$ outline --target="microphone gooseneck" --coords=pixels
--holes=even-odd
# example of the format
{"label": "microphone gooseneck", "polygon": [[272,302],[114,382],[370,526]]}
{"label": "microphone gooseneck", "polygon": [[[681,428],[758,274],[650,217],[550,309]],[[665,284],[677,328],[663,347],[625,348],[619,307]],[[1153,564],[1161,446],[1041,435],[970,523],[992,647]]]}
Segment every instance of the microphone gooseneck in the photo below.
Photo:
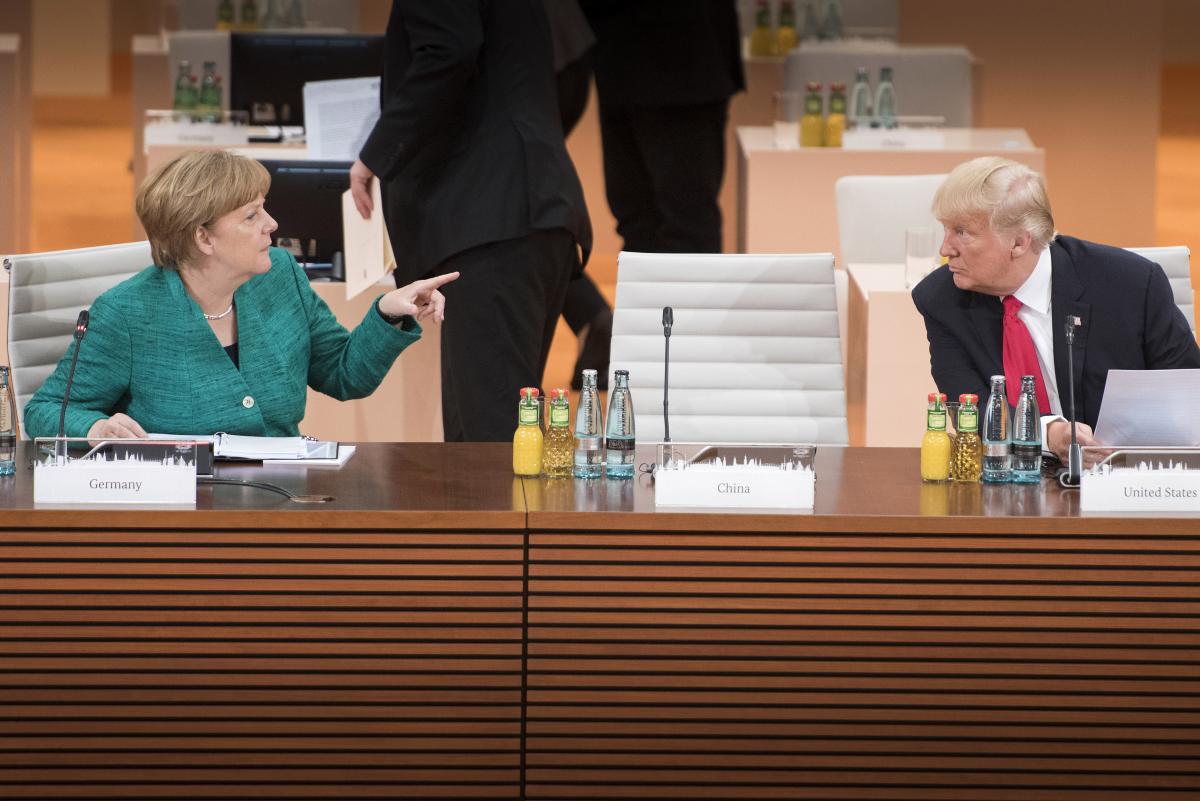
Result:
{"label": "microphone gooseneck", "polygon": [[664,442],[670,442],[669,423],[669,345],[673,323],[673,308],[668,306],[663,308],[662,319],[664,338],[664,373],[663,406]]}
{"label": "microphone gooseneck", "polygon": [[75,349],[70,366],[60,412],[60,418],[57,439],[59,440],[56,455],[65,458],[66,454],[65,431],[65,419],[82,341],[87,331],[89,323],[89,312],[85,309],[80,312],[77,319],[73,337],[75,344]]}
{"label": "microphone gooseneck", "polygon": [[1076,424],[1076,415],[1075,388],[1073,361],[1073,350],[1076,329],[1081,323],[1080,318],[1074,315],[1067,315],[1065,319],[1065,337],[1067,346],[1068,368],[1070,442],[1068,450],[1068,458],[1066,482],[1069,486],[1078,486],[1081,479],[1082,469],[1082,453],[1077,441]]}

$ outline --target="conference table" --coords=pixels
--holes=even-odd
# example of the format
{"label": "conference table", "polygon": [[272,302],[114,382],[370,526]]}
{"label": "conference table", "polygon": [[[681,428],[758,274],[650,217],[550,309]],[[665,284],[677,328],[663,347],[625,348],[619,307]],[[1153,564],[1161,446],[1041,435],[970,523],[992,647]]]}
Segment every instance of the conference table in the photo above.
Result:
{"label": "conference table", "polygon": [[1080,512],[1077,492],[1042,486],[921,485],[916,449],[818,447],[815,509],[801,513],[658,511],[648,473],[627,481],[514,478],[507,444],[364,444],[343,468],[220,465],[221,478],[263,481],[335,500],[307,506],[249,487],[200,486],[195,508],[34,508],[28,448],[19,450],[17,476],[0,480],[0,794],[6,798],[571,798],[1173,800],[1200,797],[1200,516],[1091,515]]}

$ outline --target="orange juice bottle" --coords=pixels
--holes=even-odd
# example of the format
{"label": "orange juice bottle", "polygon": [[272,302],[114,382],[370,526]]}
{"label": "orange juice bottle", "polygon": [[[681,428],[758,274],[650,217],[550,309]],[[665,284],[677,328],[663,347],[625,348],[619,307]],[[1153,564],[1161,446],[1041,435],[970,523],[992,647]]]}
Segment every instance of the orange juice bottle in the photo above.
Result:
{"label": "orange juice bottle", "polygon": [[800,129],[801,147],[819,147],[823,145],[825,124],[823,114],[823,102],[821,92],[821,84],[817,82],[807,82],[806,87],[806,94],[804,104],[804,113],[800,121]]}
{"label": "orange juice bottle", "polygon": [[521,398],[518,410],[518,424],[513,441],[513,473],[522,476],[540,476],[542,469],[543,435],[540,425],[540,414],[534,395],[535,389],[530,387],[521,388]]}

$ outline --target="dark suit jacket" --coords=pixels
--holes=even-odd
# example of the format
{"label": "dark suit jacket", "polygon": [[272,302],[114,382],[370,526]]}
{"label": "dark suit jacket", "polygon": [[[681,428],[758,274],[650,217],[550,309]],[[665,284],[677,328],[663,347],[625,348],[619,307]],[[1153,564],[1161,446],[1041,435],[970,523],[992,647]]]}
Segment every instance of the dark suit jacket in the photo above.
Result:
{"label": "dark suit jacket", "polygon": [[387,28],[380,117],[359,156],[384,183],[386,221],[397,260],[397,282],[403,284],[427,274],[448,257],[480,245],[518,238],[539,230],[566,229],[587,254],[591,246],[591,230],[579,180],[565,148],[558,112],[550,33],[541,0],[394,0]]}
{"label": "dark suit jacket", "polygon": [[[1095,428],[1109,369],[1157,369],[1200,368],[1200,350],[1185,318],[1175,303],[1168,279],[1159,265],[1127,251],[1060,235],[1050,244],[1052,264],[1051,299],[1056,383],[1065,414],[1069,414],[1069,392],[1065,318],[1068,314],[1080,317],[1083,325],[1075,330],[1074,355],[1077,419]],[[989,376],[1002,373],[1002,305],[996,297],[957,289],[948,268],[943,266],[926,277],[912,292],[913,301],[925,319],[933,377],[939,389],[953,399],[963,393],[975,393],[984,400],[989,392]]]}
{"label": "dark suit jacket", "polygon": [[739,28],[735,0],[581,0],[581,5],[597,38],[593,64],[601,103],[619,105],[664,105],[697,104],[723,101],[745,88]]}

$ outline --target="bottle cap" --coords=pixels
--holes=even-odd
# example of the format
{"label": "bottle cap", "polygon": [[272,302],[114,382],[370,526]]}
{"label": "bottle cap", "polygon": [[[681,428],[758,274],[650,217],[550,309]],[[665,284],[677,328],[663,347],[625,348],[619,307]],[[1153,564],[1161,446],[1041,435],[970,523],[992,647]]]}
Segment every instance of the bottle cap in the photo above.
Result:
{"label": "bottle cap", "polygon": [[978,395],[971,393],[967,393],[959,395],[959,402],[963,404],[970,403],[976,403],[978,399]]}
{"label": "bottle cap", "polygon": [[841,82],[834,82],[829,85],[832,92],[845,92],[845,84]]}
{"label": "bottle cap", "polygon": [[939,393],[939,399],[943,402],[947,401],[947,397],[946,393]]}
{"label": "bottle cap", "polygon": [[939,400],[939,393],[932,392],[927,395],[927,400],[929,403],[933,403]]}
{"label": "bottle cap", "polygon": [[536,397],[537,389],[532,387],[524,387],[520,389],[520,394],[521,398],[529,398]]}
{"label": "bottle cap", "polygon": [[619,369],[614,372],[614,376],[623,376],[628,377],[629,373],[628,370]]}
{"label": "bottle cap", "polygon": [[562,400],[567,398],[567,390],[564,388],[556,388],[551,390],[551,400]]}
{"label": "bottle cap", "polygon": [[536,399],[540,397],[540,389],[535,387],[531,387],[532,397]]}
{"label": "bottle cap", "polygon": [[806,83],[806,90],[809,92],[821,92],[821,83],[816,81],[810,81]]}

